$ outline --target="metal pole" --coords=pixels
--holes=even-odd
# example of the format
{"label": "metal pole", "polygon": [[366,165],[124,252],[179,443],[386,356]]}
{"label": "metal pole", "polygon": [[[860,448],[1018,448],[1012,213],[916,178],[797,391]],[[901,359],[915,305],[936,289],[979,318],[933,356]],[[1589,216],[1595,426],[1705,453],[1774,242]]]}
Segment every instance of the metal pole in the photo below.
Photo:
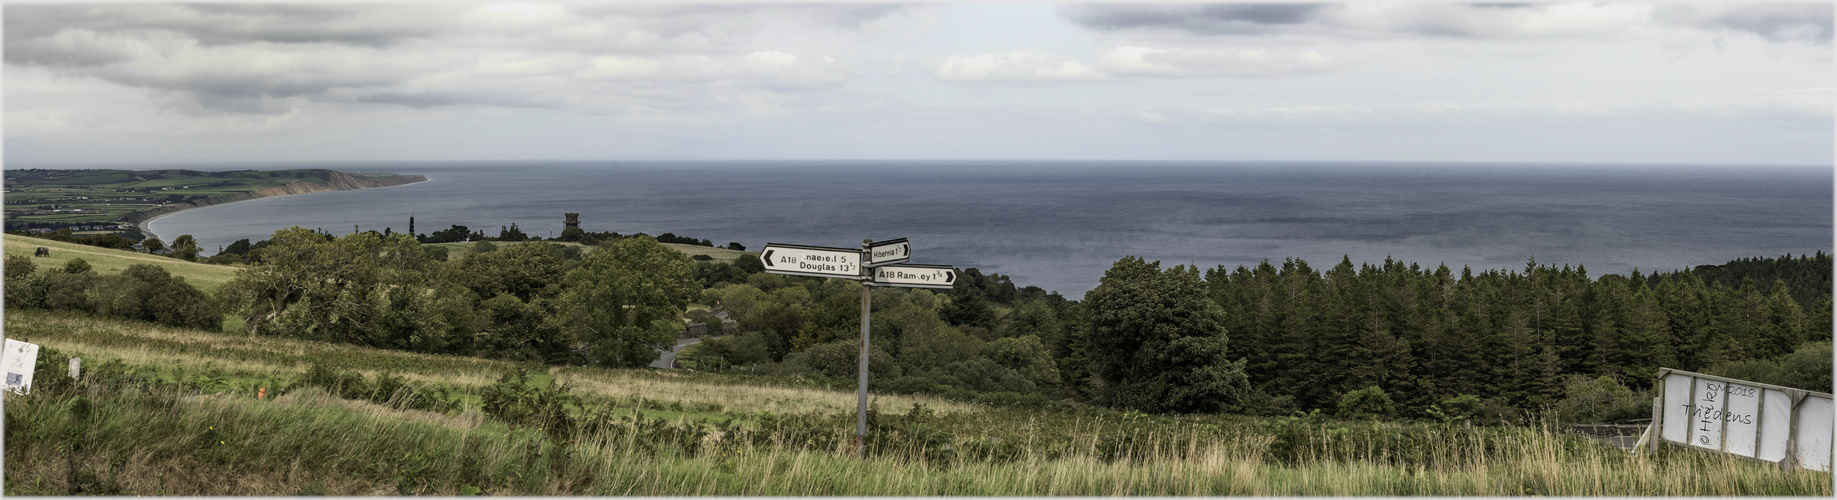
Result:
{"label": "metal pole", "polygon": [[[862,265],[861,308],[860,354],[858,366],[858,403],[856,453],[858,457],[865,457],[866,412],[868,404],[867,388],[868,380],[870,310],[871,302],[871,289],[868,283],[868,267]],[[869,256],[869,245],[873,241],[867,238],[862,245],[862,263],[867,263]]]}

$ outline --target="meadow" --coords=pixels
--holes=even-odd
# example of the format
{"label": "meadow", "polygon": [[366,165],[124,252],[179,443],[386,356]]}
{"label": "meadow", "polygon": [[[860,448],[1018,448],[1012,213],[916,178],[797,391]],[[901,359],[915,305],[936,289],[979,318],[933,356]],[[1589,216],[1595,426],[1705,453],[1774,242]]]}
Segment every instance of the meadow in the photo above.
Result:
{"label": "meadow", "polygon": [[[41,269],[62,266],[71,259],[81,258],[99,274],[116,274],[133,264],[153,264],[165,268],[174,275],[184,277],[187,282],[205,292],[214,294],[219,287],[234,277],[237,267],[189,262],[167,257],[104,248],[32,237],[8,234],[0,237],[6,256],[22,256],[30,258]],[[36,257],[35,252],[37,247],[50,248],[50,257]]]}
{"label": "meadow", "polygon": [[[807,380],[643,369],[543,368],[494,360],[408,353],[306,341],[220,334],[62,312],[7,311],[7,335],[47,346],[33,394],[6,394],[6,494],[375,495],[1240,495],[1831,495],[1831,476],[1672,447],[1637,455],[1544,427],[1336,420],[1315,415],[1275,418],[1210,415],[1158,416],[1073,405],[1027,408],[981,406],[922,396],[877,395],[865,458],[853,453],[853,391]],[[504,373],[533,373],[510,384],[531,397],[506,407]],[[83,356],[87,374],[76,382],[62,376],[63,361]],[[331,384],[313,380],[315,371],[340,374]],[[413,401],[438,394],[453,405]],[[532,410],[514,418],[504,408]],[[563,410],[545,415],[544,403]]]}

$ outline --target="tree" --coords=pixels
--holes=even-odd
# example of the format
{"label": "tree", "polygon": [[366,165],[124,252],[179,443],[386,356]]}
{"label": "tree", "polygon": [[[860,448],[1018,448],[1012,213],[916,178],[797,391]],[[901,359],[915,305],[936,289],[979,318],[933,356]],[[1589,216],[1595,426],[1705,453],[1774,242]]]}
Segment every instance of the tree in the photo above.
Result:
{"label": "tree", "polygon": [[970,288],[959,291],[953,291],[950,297],[950,302],[944,306],[940,312],[940,317],[953,326],[973,326],[985,328],[992,327],[995,319],[995,312],[986,299],[983,292]]}
{"label": "tree", "polygon": [[659,350],[671,347],[680,325],[677,320],[698,291],[692,276],[692,264],[686,256],[647,237],[621,239],[603,246],[583,259],[580,266],[566,274],[564,291],[559,297],[559,325],[588,347],[588,362],[601,366],[622,367],[641,367],[656,359]]}
{"label": "tree", "polygon": [[269,245],[255,252],[262,263],[242,270],[219,291],[229,308],[244,318],[248,332],[371,345],[385,345],[390,342],[375,322],[395,294],[414,294],[424,290],[432,263],[416,241],[401,233],[385,238],[366,231],[328,240],[326,236],[305,228],[295,227],[274,232]]}
{"label": "tree", "polygon": [[195,238],[191,235],[187,234],[180,236],[173,241],[172,245],[173,257],[188,261],[195,261],[200,250]]}
{"label": "tree", "polygon": [[249,239],[245,238],[236,241],[226,247],[219,253],[243,256],[248,254],[251,249],[251,243]]}
{"label": "tree", "polygon": [[1086,320],[1089,330],[1085,352],[1103,386],[1100,391],[1101,400],[1109,405],[1158,412],[1208,412],[1238,410],[1250,394],[1242,360],[1227,360],[1223,310],[1208,298],[1198,269],[1179,265],[1161,272],[1158,262],[1150,263],[1132,255],[1117,262],[1102,278],[1099,285],[1085,296]]}
{"label": "tree", "polygon": [[580,241],[586,232],[582,229],[576,226],[572,226],[563,229],[560,235],[555,239],[559,241],[575,242]]}
{"label": "tree", "polygon": [[508,241],[512,242],[525,241],[529,239],[527,235],[519,229],[514,222],[507,227],[501,226],[499,235],[497,239],[501,241]]}
{"label": "tree", "polygon": [[141,242],[147,251],[152,252],[158,252],[166,248],[162,241],[155,237],[148,237]]}

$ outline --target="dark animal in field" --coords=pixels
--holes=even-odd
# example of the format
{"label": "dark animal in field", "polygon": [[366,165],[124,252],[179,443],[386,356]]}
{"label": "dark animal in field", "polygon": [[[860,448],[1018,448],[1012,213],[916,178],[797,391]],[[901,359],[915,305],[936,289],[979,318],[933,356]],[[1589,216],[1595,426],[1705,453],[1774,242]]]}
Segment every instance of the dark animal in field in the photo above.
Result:
{"label": "dark animal in field", "polygon": [[36,251],[35,256],[40,257],[50,257],[50,252],[48,247],[37,247]]}

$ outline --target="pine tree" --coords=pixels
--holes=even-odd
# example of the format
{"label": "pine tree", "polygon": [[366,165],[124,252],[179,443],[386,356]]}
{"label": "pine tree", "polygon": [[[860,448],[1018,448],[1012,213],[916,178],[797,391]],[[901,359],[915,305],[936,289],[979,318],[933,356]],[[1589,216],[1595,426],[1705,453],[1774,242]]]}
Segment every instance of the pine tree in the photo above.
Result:
{"label": "pine tree", "polygon": [[1770,358],[1790,352],[1806,339],[1804,312],[1792,298],[1784,280],[1776,279],[1772,288],[1773,292],[1766,299],[1766,317],[1761,353],[1758,357]]}

